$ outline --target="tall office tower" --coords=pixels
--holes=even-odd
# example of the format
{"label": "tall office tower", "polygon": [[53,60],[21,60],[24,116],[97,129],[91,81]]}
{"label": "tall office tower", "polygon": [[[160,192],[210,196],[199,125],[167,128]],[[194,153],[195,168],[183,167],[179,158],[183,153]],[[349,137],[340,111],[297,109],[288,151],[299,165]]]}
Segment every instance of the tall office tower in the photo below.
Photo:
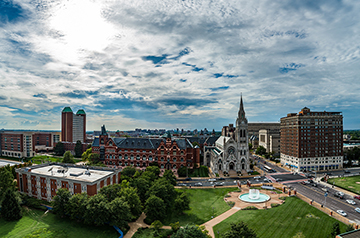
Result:
{"label": "tall office tower", "polygon": [[75,115],[70,107],[65,107],[62,112],[62,119],[61,140],[67,142],[77,142],[79,139],[81,142],[85,142],[86,136],[86,114],[84,110],[83,109],[79,109]]}
{"label": "tall office tower", "polygon": [[342,145],[343,123],[343,117],[341,112],[328,112],[324,111],[320,112],[314,112],[305,106],[299,113],[291,113],[286,116],[288,117],[281,118],[280,126],[281,142],[281,164],[288,167],[297,172],[304,171],[324,171],[342,168],[343,164],[343,149]]}

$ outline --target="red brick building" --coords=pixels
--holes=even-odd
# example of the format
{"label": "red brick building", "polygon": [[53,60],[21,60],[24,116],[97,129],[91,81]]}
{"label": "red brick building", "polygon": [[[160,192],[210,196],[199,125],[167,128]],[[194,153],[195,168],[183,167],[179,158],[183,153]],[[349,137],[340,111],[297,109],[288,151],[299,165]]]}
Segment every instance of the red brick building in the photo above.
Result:
{"label": "red brick building", "polygon": [[59,188],[64,188],[68,190],[73,194],[85,192],[90,196],[97,194],[102,187],[113,184],[119,183],[120,179],[120,169],[97,167],[92,167],[78,166],[71,164],[50,163],[50,164],[35,165],[33,166],[16,169],[18,187],[20,192],[25,193],[33,197],[44,200],[51,201]]}
{"label": "red brick building", "polygon": [[200,148],[196,147],[193,147],[189,140],[185,138],[172,139],[168,134],[168,138],[125,138],[127,137],[119,138],[110,138],[107,134],[104,125],[103,127],[100,136],[94,139],[92,146],[92,152],[100,154],[100,159],[109,167],[119,167],[134,166],[140,169],[145,169],[150,163],[157,162],[162,172],[165,169],[171,169],[175,171],[179,168],[185,166],[193,168],[194,164],[200,165]]}

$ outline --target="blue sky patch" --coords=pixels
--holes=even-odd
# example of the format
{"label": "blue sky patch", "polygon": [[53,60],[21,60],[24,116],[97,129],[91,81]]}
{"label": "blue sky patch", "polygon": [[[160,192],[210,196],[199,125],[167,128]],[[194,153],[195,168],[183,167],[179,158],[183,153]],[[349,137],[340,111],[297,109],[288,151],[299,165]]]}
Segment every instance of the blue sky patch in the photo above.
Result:
{"label": "blue sky patch", "polygon": [[212,91],[226,90],[229,89],[229,86],[221,86],[223,87],[211,88],[209,89]]}
{"label": "blue sky patch", "polygon": [[44,94],[42,93],[38,93],[40,94],[33,95],[33,97],[42,98],[46,98],[48,97]]}
{"label": "blue sky patch", "polygon": [[279,72],[283,74],[287,73],[291,71],[294,71],[300,68],[306,66],[302,64],[289,63],[291,64],[287,64],[283,67],[281,67],[279,68]]}
{"label": "blue sky patch", "polygon": [[12,1],[7,0],[3,0],[1,1],[0,2],[0,25],[2,25],[4,23],[15,23],[27,19],[29,13],[23,9],[20,5],[17,4]]}
{"label": "blue sky patch", "polygon": [[192,67],[192,71],[199,72],[199,71],[203,71],[205,69],[203,68],[197,67],[196,65],[192,65],[187,63],[181,63],[184,65]]}
{"label": "blue sky patch", "polygon": [[163,56],[153,56],[151,55],[142,57],[143,60],[146,61],[152,61],[154,65],[155,64],[164,64],[168,62],[164,59],[166,59],[168,55],[166,54],[161,55]]}

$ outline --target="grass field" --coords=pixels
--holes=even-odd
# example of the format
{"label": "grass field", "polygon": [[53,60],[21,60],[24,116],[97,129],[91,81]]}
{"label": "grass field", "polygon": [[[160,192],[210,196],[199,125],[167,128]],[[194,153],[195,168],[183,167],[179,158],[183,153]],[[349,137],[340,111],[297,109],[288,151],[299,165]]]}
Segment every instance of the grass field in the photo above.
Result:
{"label": "grass field", "polygon": [[356,183],[357,182],[359,182],[360,183],[360,176],[352,176],[352,177],[334,178],[329,179],[328,182],[330,184],[336,183],[334,185],[342,188],[346,190],[348,190],[357,194],[360,194],[360,184]]}
{"label": "grass field", "polygon": [[50,238],[83,237],[87,238],[92,237],[120,237],[113,227],[109,226],[98,227],[94,226],[90,226],[67,219],[61,219],[57,217],[51,213],[44,214],[44,211],[38,210],[28,210],[19,221],[8,222],[0,218],[0,238],[7,237],[15,238],[20,237],[45,237]]}
{"label": "grass field", "polygon": [[[337,220],[309,205],[305,202],[295,197],[291,197],[286,199],[285,203],[278,207],[265,210],[241,210],[217,225],[213,227],[216,237],[220,237],[217,232],[221,234],[228,230],[231,222],[243,221],[256,232],[259,238],[265,238],[292,237],[297,233],[301,231],[306,238],[327,238],[331,230],[332,226]],[[345,232],[346,224],[340,223],[341,232]]]}
{"label": "grass field", "polygon": [[230,209],[230,207],[223,199],[225,195],[229,192],[239,190],[236,188],[219,188],[215,189],[185,189],[190,199],[190,206],[191,210],[187,211],[182,215],[173,214],[166,219],[165,225],[179,221],[181,226],[188,224],[193,224],[200,225],[211,219],[211,215],[215,217],[221,214]]}

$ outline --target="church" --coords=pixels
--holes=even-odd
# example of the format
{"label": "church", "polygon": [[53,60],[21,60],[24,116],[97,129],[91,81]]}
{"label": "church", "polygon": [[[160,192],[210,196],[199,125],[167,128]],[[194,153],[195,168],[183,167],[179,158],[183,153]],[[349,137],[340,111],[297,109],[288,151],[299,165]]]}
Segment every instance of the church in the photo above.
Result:
{"label": "church", "polygon": [[204,164],[210,168],[213,173],[222,174],[236,174],[234,173],[245,175],[250,169],[249,151],[248,138],[248,122],[245,116],[245,112],[242,98],[241,96],[240,103],[240,107],[238,112],[238,116],[236,120],[236,128],[234,132],[227,135],[223,135],[218,138],[214,146],[204,146]]}

